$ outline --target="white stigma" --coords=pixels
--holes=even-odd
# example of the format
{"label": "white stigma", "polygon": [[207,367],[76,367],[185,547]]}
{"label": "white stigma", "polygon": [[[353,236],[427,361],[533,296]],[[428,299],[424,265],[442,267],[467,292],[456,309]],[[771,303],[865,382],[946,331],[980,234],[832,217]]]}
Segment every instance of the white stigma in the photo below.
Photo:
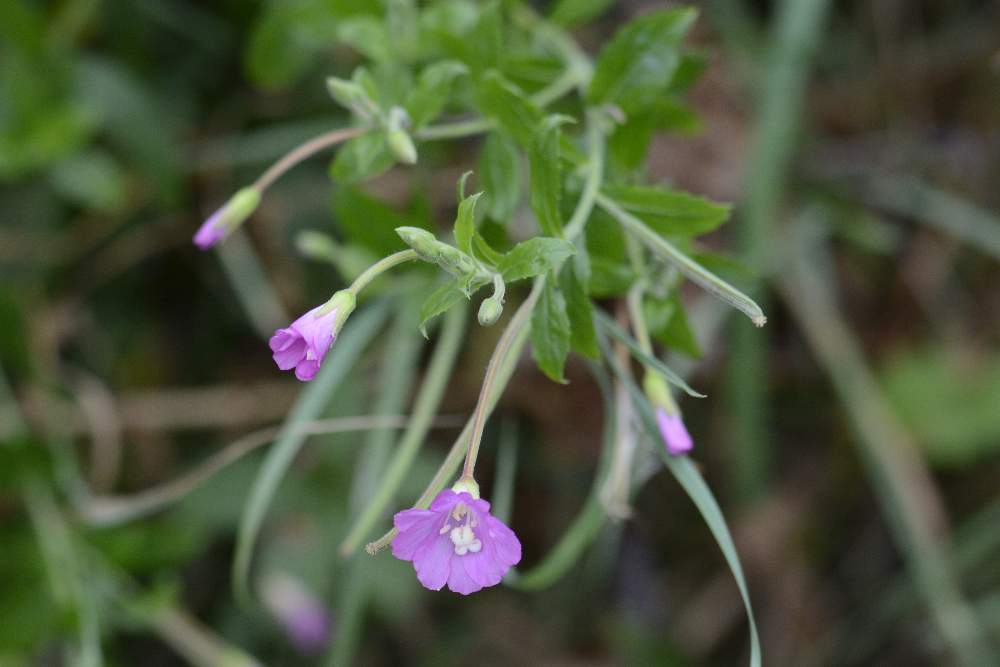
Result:
{"label": "white stigma", "polygon": [[454,552],[461,557],[467,553],[478,553],[482,547],[481,541],[477,539],[470,525],[466,524],[453,528],[450,532],[450,538],[454,546]]}

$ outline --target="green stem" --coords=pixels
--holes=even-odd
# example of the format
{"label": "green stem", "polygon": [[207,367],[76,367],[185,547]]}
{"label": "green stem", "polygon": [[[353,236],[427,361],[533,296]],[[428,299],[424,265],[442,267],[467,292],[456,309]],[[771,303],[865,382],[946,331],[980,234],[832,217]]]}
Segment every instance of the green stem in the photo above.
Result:
{"label": "green stem", "polygon": [[686,255],[620,206],[612,199],[603,194],[597,194],[597,204],[618,221],[657,255],[675,266],[686,276],[704,289],[742,312],[750,318],[755,326],[762,327],[767,320],[760,307],[749,297]]}
{"label": "green stem", "polygon": [[369,126],[359,126],[347,128],[339,128],[320,135],[307,141],[290,151],[271,166],[253,183],[252,187],[263,193],[267,189],[279,178],[290,169],[315,154],[325,149],[361,135],[370,130]]}
{"label": "green stem", "polygon": [[383,514],[397,493],[422,445],[439,406],[462,344],[466,322],[467,308],[464,301],[446,313],[441,336],[436,346],[425,377],[418,392],[409,427],[401,439],[392,461],[381,476],[378,487],[340,545],[340,554],[347,555],[353,552]]}
{"label": "green stem", "polygon": [[371,282],[382,273],[396,266],[411,260],[418,259],[418,254],[412,249],[400,251],[384,258],[372,265],[358,276],[353,282],[347,290],[356,296],[362,290]]}

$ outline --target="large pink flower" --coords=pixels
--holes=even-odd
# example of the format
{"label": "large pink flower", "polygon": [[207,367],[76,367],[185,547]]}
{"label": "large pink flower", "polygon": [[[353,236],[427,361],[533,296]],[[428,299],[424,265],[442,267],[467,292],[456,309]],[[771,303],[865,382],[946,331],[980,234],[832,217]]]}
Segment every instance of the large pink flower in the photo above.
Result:
{"label": "large pink flower", "polygon": [[440,590],[446,583],[452,591],[465,595],[499,583],[509,569],[521,560],[521,545],[513,531],[489,513],[490,504],[467,493],[444,489],[436,496],[429,509],[410,509],[397,513],[394,518],[394,524],[398,532],[392,543],[393,555],[402,560],[412,561],[419,581],[427,589]]}
{"label": "large pink flower", "polygon": [[692,439],[680,415],[676,414],[671,414],[662,408],[657,408],[656,415],[660,433],[668,453],[675,456],[682,455],[692,450],[693,446]]}
{"label": "large pink flower", "polygon": [[320,314],[324,306],[318,306],[299,318],[287,328],[277,330],[269,342],[277,366],[282,370],[295,369],[295,375],[301,381],[310,381],[315,377],[336,336],[337,308],[333,308],[328,312]]}

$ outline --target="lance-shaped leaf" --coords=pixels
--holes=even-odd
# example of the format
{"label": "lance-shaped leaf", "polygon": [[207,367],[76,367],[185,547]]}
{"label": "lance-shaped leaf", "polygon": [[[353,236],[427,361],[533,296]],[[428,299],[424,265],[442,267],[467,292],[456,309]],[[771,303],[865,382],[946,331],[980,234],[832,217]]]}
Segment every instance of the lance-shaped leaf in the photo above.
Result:
{"label": "lance-shaped leaf", "polygon": [[483,188],[486,192],[487,215],[498,221],[505,222],[514,212],[521,198],[521,164],[517,145],[509,136],[500,132],[492,132],[486,137],[478,162],[478,175]]}
{"label": "lance-shaped leaf", "polygon": [[502,258],[497,267],[505,282],[511,282],[539,275],[559,264],[575,252],[573,244],[561,239],[542,237],[537,237],[518,244]]}
{"label": "lance-shaped leaf", "polygon": [[472,256],[472,241],[475,234],[475,220],[474,215],[476,203],[484,193],[480,192],[467,197],[463,198],[459,205],[455,224],[454,225],[454,234],[457,246],[463,252]]}
{"label": "lance-shaped leaf", "polygon": [[345,183],[354,183],[366,180],[385,172],[395,163],[395,159],[387,144],[385,132],[371,131],[347,141],[341,146],[331,164],[329,172],[332,180]]}
{"label": "lance-shaped leaf", "polygon": [[476,89],[477,106],[487,116],[495,119],[503,131],[511,136],[523,147],[527,149],[531,146],[534,130],[542,120],[543,113],[535,104],[531,102],[521,89],[506,79],[497,70],[489,70],[481,77]]}
{"label": "lance-shaped leaf", "polygon": [[[574,261],[566,264],[560,273],[560,280],[566,301],[567,312],[571,327],[571,347],[582,355],[594,359],[599,356],[599,352],[593,318],[593,308],[585,287],[587,278],[580,276],[580,262]],[[578,253],[576,258],[584,257],[586,253]]]}
{"label": "lance-shaped leaf", "polygon": [[562,181],[560,163],[561,124],[573,121],[569,117],[557,114],[547,117],[536,130],[529,151],[529,160],[531,172],[531,188],[530,201],[532,209],[543,233],[548,236],[561,237],[563,224],[560,208]]}
{"label": "lance-shaped leaf", "polygon": [[442,284],[427,297],[421,306],[420,313],[420,329],[426,338],[426,326],[429,321],[448,310],[457,303],[468,298],[463,290],[462,281],[455,279]]}
{"label": "lance-shaped leaf", "polygon": [[640,17],[620,29],[600,53],[588,93],[588,99],[593,104],[615,103],[629,115],[648,108],[669,90],[681,60],[679,45],[681,39],[696,17],[696,9],[685,8],[653,12]]}
{"label": "lance-shaped leaf", "polygon": [[571,332],[569,317],[567,313],[565,299],[557,283],[553,280],[548,280],[541,293],[537,304],[532,312],[531,329],[531,337],[533,357],[541,370],[554,382],[565,383],[564,372],[565,361],[569,352]]}
{"label": "lance-shaped leaf", "polygon": [[714,230],[728,219],[731,209],[730,205],[717,203],[698,196],[661,187],[608,185],[601,189],[605,194],[613,199],[623,208],[632,213],[661,235],[672,236],[693,236],[703,234]]}

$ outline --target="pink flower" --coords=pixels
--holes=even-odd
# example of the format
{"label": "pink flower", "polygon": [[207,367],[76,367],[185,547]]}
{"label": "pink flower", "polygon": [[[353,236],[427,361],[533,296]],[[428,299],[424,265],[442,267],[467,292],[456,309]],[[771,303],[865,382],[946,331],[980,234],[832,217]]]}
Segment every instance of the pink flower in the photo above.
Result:
{"label": "pink flower", "polygon": [[446,583],[452,591],[465,595],[499,583],[509,569],[521,560],[521,545],[513,531],[489,513],[490,504],[467,493],[445,489],[438,494],[428,509],[409,509],[394,515],[394,524],[398,532],[392,543],[393,555],[402,560],[412,561],[419,581],[425,588],[439,591]]}
{"label": "pink flower", "polygon": [[265,605],[278,622],[283,626],[297,651],[305,655],[315,655],[323,650],[329,642],[331,631],[331,619],[323,603],[297,579],[287,574],[279,572],[267,576],[262,582],[261,590]]}
{"label": "pink flower", "polygon": [[668,453],[675,456],[682,455],[692,450],[693,444],[691,437],[686,428],[680,414],[670,414],[662,408],[657,408],[656,414],[660,433]]}
{"label": "pink flower", "polygon": [[335,326],[337,322],[338,309],[334,308],[325,314],[320,313],[324,306],[318,306],[299,318],[287,328],[277,330],[268,342],[277,366],[283,371],[294,368],[296,377],[301,381],[310,381],[315,377],[325,356],[335,339],[336,335]]}

